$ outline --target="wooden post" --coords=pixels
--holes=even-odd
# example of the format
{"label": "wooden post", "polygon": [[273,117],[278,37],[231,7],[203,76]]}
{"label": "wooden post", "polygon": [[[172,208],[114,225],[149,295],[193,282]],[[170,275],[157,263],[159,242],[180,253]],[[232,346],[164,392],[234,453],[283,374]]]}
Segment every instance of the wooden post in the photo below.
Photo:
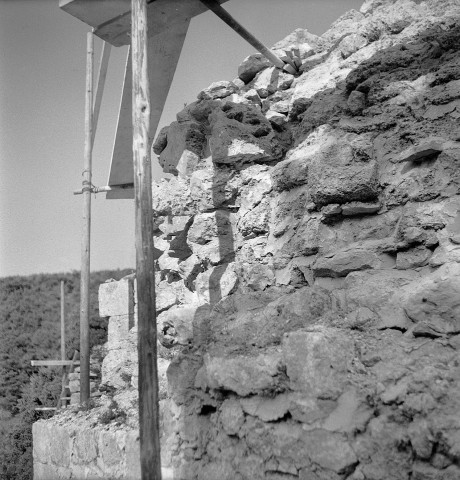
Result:
{"label": "wooden post", "polygon": [[135,194],[135,230],[138,318],[139,409],[141,478],[145,480],[161,480],[161,461],[160,456],[157,351],[153,232],[152,199],[152,181],[149,132],[150,124],[150,87],[148,75],[147,30],[147,13],[146,0],[131,0],[131,27],[133,87],[132,98],[134,184]]}
{"label": "wooden post", "polygon": [[90,355],[89,342],[89,316],[90,298],[89,294],[90,274],[90,238],[91,216],[91,196],[92,174],[92,130],[93,102],[93,34],[89,31],[87,38],[86,90],[85,107],[85,135],[84,166],[82,186],[83,192],[83,223],[81,245],[80,323],[80,402],[82,403],[89,400],[90,392],[89,369],[89,359]]}
{"label": "wooden post", "polygon": [[[61,329],[61,361],[66,361],[65,342],[65,308],[64,285],[64,281],[61,281],[60,287],[61,315],[61,323],[60,321]],[[68,401],[63,398],[66,390],[67,376],[67,367],[63,366],[62,372],[61,387],[61,394],[58,403],[57,408],[59,409],[62,405],[66,406]]]}
{"label": "wooden post", "polygon": [[65,307],[64,286],[64,281],[61,281],[61,288],[60,292],[61,298],[60,297],[61,303],[61,360],[65,360],[66,358],[65,345]]}

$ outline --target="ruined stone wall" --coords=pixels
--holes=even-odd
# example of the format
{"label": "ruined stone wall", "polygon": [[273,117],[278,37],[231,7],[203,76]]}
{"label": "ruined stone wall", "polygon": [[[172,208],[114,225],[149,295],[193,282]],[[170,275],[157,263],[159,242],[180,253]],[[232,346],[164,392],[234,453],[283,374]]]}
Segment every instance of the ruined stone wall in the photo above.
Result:
{"label": "ruined stone wall", "polygon": [[[460,3],[456,0],[367,0],[362,7],[341,17],[320,38],[300,28],[273,47],[280,55],[293,48],[302,58],[301,74],[294,76],[272,68],[258,53],[244,60],[234,81],[218,82],[199,93],[198,99],[176,115],[178,120],[159,134],[153,148],[169,178],[153,186],[157,272],[157,295],[163,468],[165,477],[177,480],[454,480],[460,479],[460,61]],[[88,429],[133,435],[118,452],[120,462],[109,478],[129,478],[125,452],[136,443],[136,349],[135,280],[127,279],[102,285],[100,295],[102,315],[110,316],[108,352],[102,367],[102,405],[75,418],[58,416],[51,421],[75,432],[72,446]],[[100,427],[101,417],[114,399],[127,416]],[[73,474],[56,478],[106,478],[102,467],[83,477]],[[35,449],[42,470],[58,463]],[[90,465],[103,465],[103,451],[100,446]],[[50,423],[41,421],[34,428],[42,435]]]}
{"label": "ruined stone wall", "polygon": [[272,68],[257,54],[241,64],[237,81],[212,84],[177,116],[177,121],[160,134],[153,148],[165,170],[175,176],[154,186],[153,193],[161,275],[160,338],[177,350],[167,372],[172,416],[170,450],[176,479],[411,480],[460,479],[460,162],[460,4],[456,1],[375,0],[343,16],[320,38],[300,29],[275,46],[278,51],[298,47],[303,61],[299,77]]}

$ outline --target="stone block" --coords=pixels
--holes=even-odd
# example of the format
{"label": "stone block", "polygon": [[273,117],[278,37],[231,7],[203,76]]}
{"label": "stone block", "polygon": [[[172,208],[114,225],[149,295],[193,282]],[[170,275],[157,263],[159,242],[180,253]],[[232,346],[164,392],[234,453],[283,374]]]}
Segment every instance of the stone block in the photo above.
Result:
{"label": "stone block", "polygon": [[364,308],[368,309],[376,315],[378,319],[378,326],[388,328],[392,326],[403,328],[407,328],[410,324],[407,317],[404,312],[402,300],[399,295],[408,286],[418,283],[419,279],[419,273],[409,270],[397,270],[391,269],[378,271],[370,270],[350,273],[346,278],[346,299],[348,307],[348,313],[351,314],[360,308]]}
{"label": "stone block", "polygon": [[262,70],[271,66],[270,61],[264,56],[260,53],[256,53],[246,57],[242,64],[238,68],[238,77],[246,84],[253,80],[256,75]]}
{"label": "stone block", "polygon": [[423,266],[427,264],[432,254],[431,250],[423,246],[419,246],[419,247],[405,251],[398,252],[396,260],[396,269],[411,269]]}
{"label": "stone block", "polygon": [[232,94],[236,93],[238,90],[237,86],[233,82],[227,81],[219,81],[213,83],[208,87],[200,92],[198,95],[198,99],[203,100],[213,100],[227,97]]}
{"label": "stone block", "polygon": [[454,142],[438,137],[429,137],[422,140],[417,144],[410,147],[400,153],[396,159],[396,162],[412,162],[421,161],[427,157],[430,156],[441,153],[442,151],[454,148],[459,148],[460,146],[459,142]]}
{"label": "stone block", "polygon": [[407,297],[403,303],[403,306],[406,313],[414,322],[423,323],[439,333],[445,334],[460,333],[460,263],[447,263],[431,274],[422,278],[407,291]]}
{"label": "stone block", "polygon": [[44,441],[49,443],[49,459],[52,464],[61,467],[69,467],[71,460],[71,456],[73,452],[73,445],[74,439],[70,436],[70,432],[66,428],[53,425],[49,425],[47,438],[45,433]]}
{"label": "stone block", "polygon": [[377,164],[372,158],[372,146],[369,138],[365,135],[345,134],[339,130],[333,130],[327,127],[319,127],[317,133],[313,135],[312,142],[317,144],[317,153],[309,154],[308,184],[311,190],[312,201],[318,206],[322,206],[332,203],[342,204],[352,201],[371,201],[377,198],[379,191],[377,173]]}
{"label": "stone block", "polygon": [[306,158],[301,155],[302,150],[301,146],[288,152],[286,160],[279,162],[272,171],[272,178],[274,189],[277,191],[289,190],[293,188],[308,183],[308,171],[309,163]]}
{"label": "stone block", "polygon": [[197,301],[195,293],[190,291],[185,285],[183,280],[176,281],[171,283],[163,280],[156,287],[156,308],[158,313],[168,309],[175,305],[181,304],[194,303]]}
{"label": "stone block", "polygon": [[109,351],[104,359],[102,367],[102,384],[112,386],[118,388],[126,388],[129,384],[134,370],[137,369],[137,351],[135,343],[125,343],[122,348]]}
{"label": "stone block", "polygon": [[241,399],[241,406],[245,413],[259,418],[265,422],[270,422],[278,420],[284,417],[289,411],[291,402],[289,394],[281,394],[273,398],[269,398],[260,396],[254,396]]}
{"label": "stone block", "polygon": [[318,429],[305,433],[303,440],[305,443],[305,448],[312,462],[325,469],[341,474],[345,473],[358,463],[358,459],[350,445],[344,436],[340,434]]}
{"label": "stone block", "polygon": [[73,469],[69,468],[58,467],[54,465],[45,464],[34,461],[33,470],[34,475],[33,476],[34,480],[60,480],[69,479],[73,477]]}
{"label": "stone block", "polygon": [[79,431],[75,437],[72,452],[72,462],[76,464],[89,465],[92,463],[95,463],[98,456],[98,432],[93,430],[89,430],[85,431]]}
{"label": "stone block", "polygon": [[195,306],[180,306],[176,307],[173,307],[157,316],[158,333],[158,337],[161,344],[168,348],[178,345],[188,345],[193,343],[194,335],[193,326],[195,317],[197,314],[197,310],[201,307]]}
{"label": "stone block", "polygon": [[221,208],[225,204],[229,204],[234,203],[240,187],[239,177],[235,177],[233,173],[229,170],[220,168],[212,163],[212,161],[207,161],[207,168],[194,171],[190,178],[190,194],[196,205],[197,209],[201,212],[212,210],[217,208]]}
{"label": "stone block", "polygon": [[286,124],[287,120],[286,116],[281,113],[272,110],[268,110],[265,115],[268,120],[269,120],[271,124],[277,127],[281,128]]}
{"label": "stone block", "polygon": [[39,421],[32,424],[33,448],[33,454],[34,462],[42,464],[46,464],[49,460],[50,450],[50,434],[48,431],[48,424],[44,421]]}
{"label": "stone block", "polygon": [[291,390],[305,392],[310,395],[324,399],[336,400],[342,392],[346,381],[346,374],[354,355],[354,344],[352,340],[341,335],[336,331],[324,328],[317,331],[297,331],[286,334],[283,340],[283,356],[287,374],[290,380]]}
{"label": "stone block", "polygon": [[257,92],[253,89],[249,89],[244,95],[244,97],[254,104],[259,105],[261,105],[261,99]]}
{"label": "stone block", "polygon": [[102,317],[109,317],[123,315],[132,315],[134,308],[133,285],[133,278],[125,278],[115,282],[116,281],[104,283],[99,286],[99,315]]}
{"label": "stone block", "polygon": [[223,111],[215,111],[210,115],[211,125],[211,136],[209,140],[209,146],[212,156],[213,163],[230,165],[237,167],[249,163],[272,161],[282,156],[283,152],[278,140],[276,141],[274,133],[268,120],[259,112],[253,111],[257,107],[243,106],[238,106],[246,109],[235,113],[240,116],[257,117],[259,123],[254,125],[254,120],[248,119],[243,122],[230,118]]}
{"label": "stone block", "polygon": [[220,411],[220,421],[225,432],[229,435],[235,435],[238,433],[244,422],[244,413],[242,408],[240,404],[241,403],[234,399],[228,399],[223,402]]}
{"label": "stone block", "polygon": [[235,265],[232,263],[213,267],[198,275],[195,281],[195,288],[201,303],[205,303],[214,304],[231,294],[237,287],[239,279],[235,269]]}
{"label": "stone block", "polygon": [[119,315],[110,317],[108,325],[107,338],[107,347],[110,351],[110,349],[118,348],[119,344],[127,340],[129,333],[130,329],[134,326],[134,314],[129,315]]}
{"label": "stone block", "polygon": [[124,441],[120,443],[120,436],[125,435],[124,432],[115,432],[101,431],[98,436],[98,442],[97,446],[98,450],[98,462],[107,470],[111,469],[120,465],[124,452],[123,453]]}
{"label": "stone block", "polygon": [[359,202],[351,202],[341,205],[341,211],[342,215],[347,216],[367,215],[375,213],[379,211],[382,205],[378,202],[369,203]]}
{"label": "stone block", "polygon": [[318,258],[313,265],[312,269],[316,277],[343,277],[354,271],[373,269],[393,268],[395,261],[390,255],[377,253],[374,249],[370,248],[355,246],[337,252],[337,253]]}
{"label": "stone block", "polygon": [[253,89],[257,91],[258,95],[262,98],[265,98],[279,90],[286,90],[291,86],[294,79],[294,76],[288,73],[283,72],[275,67],[269,67],[258,74],[251,85]]}
{"label": "stone block", "polygon": [[192,217],[188,215],[172,215],[166,217],[163,223],[159,225],[159,228],[163,233],[166,237],[170,237],[178,235],[185,230]]}
{"label": "stone block", "polygon": [[360,115],[364,109],[366,105],[366,95],[362,92],[355,90],[350,93],[350,94],[347,100],[347,105],[350,111],[354,115]]}
{"label": "stone block", "polygon": [[68,386],[71,393],[81,392],[80,391],[80,381],[79,379],[77,380],[70,381]]}
{"label": "stone block", "polygon": [[206,260],[210,261],[212,265],[216,265],[232,258],[235,252],[236,218],[234,214],[228,211],[222,210],[218,210],[211,213],[205,213],[197,215],[193,224],[188,233],[187,242],[195,255],[202,261]]}
{"label": "stone block", "polygon": [[204,363],[204,374],[205,382],[209,388],[216,389],[223,389],[232,391],[243,397],[248,395],[277,390],[280,380],[279,376],[281,371],[282,363],[281,354],[276,351],[252,357],[239,356],[241,357],[227,358],[211,357],[209,354],[205,356]]}

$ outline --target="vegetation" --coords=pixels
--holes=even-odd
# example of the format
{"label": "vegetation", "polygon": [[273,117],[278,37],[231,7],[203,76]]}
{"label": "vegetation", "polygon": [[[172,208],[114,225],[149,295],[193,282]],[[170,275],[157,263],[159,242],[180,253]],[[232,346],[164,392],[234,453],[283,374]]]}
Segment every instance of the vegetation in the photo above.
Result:
{"label": "vegetation", "polygon": [[[80,277],[78,272],[64,274],[42,274],[23,277],[19,276],[0,278],[0,374],[0,480],[21,479],[32,479],[32,437],[31,426],[34,421],[52,415],[47,412],[39,412],[34,409],[38,406],[56,406],[61,387],[61,368],[31,367],[30,359],[60,359],[60,288],[61,280],[65,282],[66,340],[67,358],[72,358],[74,351],[79,349],[79,311]],[[97,271],[91,274],[90,293],[90,336],[91,346],[103,344],[107,339],[107,321],[98,316],[98,286],[109,278],[121,279],[133,270]]]}

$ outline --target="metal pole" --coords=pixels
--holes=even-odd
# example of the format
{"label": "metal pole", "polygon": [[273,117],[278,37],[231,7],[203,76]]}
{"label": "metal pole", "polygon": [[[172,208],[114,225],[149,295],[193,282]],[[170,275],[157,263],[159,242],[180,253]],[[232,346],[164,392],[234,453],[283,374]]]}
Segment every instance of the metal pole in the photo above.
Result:
{"label": "metal pole", "polygon": [[212,11],[228,25],[245,40],[249,43],[279,69],[284,69],[285,63],[267,47],[263,44],[234,18],[215,0],[200,0],[208,9]]}
{"label": "metal pole", "polygon": [[81,269],[80,302],[80,402],[83,403],[89,400],[90,392],[89,369],[90,348],[89,347],[89,316],[90,298],[89,294],[90,274],[90,238],[91,216],[91,193],[92,171],[92,141],[93,91],[93,34],[89,31],[87,38],[86,90],[85,105],[85,135],[84,166],[82,186],[83,194],[83,223],[81,245]]}
{"label": "metal pole", "polygon": [[132,64],[133,161],[134,169],[136,266],[138,313],[139,411],[141,480],[161,480],[161,467],[159,429],[159,406],[158,391],[156,318],[153,231],[152,202],[152,181],[149,132],[150,126],[150,89],[148,73],[147,30],[147,13],[146,0],[132,0],[131,20]]}

